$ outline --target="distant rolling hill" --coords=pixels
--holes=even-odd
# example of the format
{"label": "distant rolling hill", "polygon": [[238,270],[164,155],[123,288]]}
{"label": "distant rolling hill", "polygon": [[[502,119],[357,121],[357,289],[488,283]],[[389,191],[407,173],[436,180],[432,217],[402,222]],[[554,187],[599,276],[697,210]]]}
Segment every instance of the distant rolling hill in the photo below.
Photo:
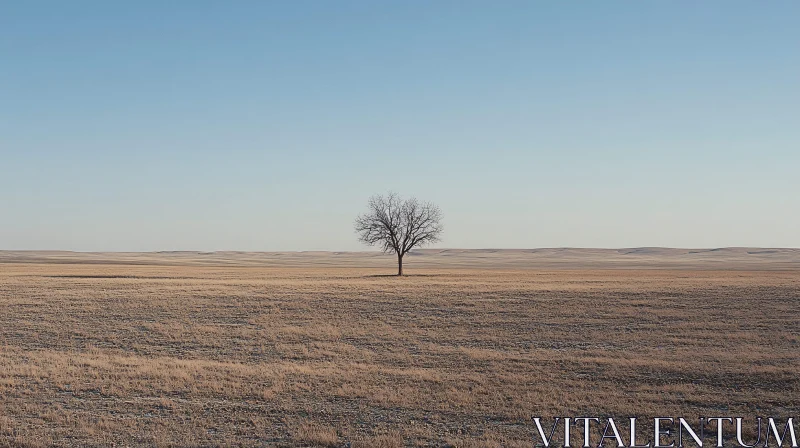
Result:
{"label": "distant rolling hill", "polygon": [[[555,248],[529,249],[426,249],[416,250],[409,254],[404,263],[408,269],[419,268],[487,268],[510,269],[724,269],[791,270],[800,269],[800,248],[752,248],[736,247],[712,249],[685,249],[649,247],[619,249]],[[208,252],[179,251],[169,252],[130,252],[8,251],[0,251],[0,263],[124,264],[159,265],[305,267],[392,267],[396,257],[376,252],[240,252],[230,251]]]}

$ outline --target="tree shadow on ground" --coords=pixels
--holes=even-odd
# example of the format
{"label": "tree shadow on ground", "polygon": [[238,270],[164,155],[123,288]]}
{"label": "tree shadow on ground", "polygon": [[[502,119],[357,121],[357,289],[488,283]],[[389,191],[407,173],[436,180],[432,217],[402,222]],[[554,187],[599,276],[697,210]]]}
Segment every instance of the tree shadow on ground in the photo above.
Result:
{"label": "tree shadow on ground", "polygon": [[372,274],[370,275],[364,275],[363,278],[394,278],[417,277],[441,277],[449,275],[447,274],[406,274],[399,276],[396,274]]}

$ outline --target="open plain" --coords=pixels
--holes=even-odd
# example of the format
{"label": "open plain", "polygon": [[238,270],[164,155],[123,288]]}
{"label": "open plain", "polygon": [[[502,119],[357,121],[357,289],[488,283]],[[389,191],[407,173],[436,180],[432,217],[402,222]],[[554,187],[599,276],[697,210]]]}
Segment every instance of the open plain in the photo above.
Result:
{"label": "open plain", "polygon": [[402,446],[529,447],[533,442],[532,416],[799,416],[800,404],[800,251],[789,249],[724,249],[720,251],[641,249],[614,251],[552,249],[537,251],[419,251],[406,261],[407,277],[394,277],[393,257],[358,253],[253,254],[243,253],[81,254],[62,252],[0,252],[0,446],[259,446],[398,447]]}

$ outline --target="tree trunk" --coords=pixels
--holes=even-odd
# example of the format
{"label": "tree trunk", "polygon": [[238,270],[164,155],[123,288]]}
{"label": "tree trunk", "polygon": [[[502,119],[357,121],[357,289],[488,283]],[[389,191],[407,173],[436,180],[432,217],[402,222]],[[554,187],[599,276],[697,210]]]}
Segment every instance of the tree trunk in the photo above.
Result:
{"label": "tree trunk", "polygon": [[398,254],[398,276],[402,276],[403,274],[403,255]]}

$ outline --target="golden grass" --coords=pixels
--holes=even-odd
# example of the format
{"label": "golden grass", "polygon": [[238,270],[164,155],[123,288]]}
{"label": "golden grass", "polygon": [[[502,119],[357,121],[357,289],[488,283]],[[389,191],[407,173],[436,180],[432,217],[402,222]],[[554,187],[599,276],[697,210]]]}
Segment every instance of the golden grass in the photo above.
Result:
{"label": "golden grass", "polygon": [[387,271],[367,268],[270,268],[242,267],[0,264],[0,446],[144,445],[339,446],[391,448],[403,446],[529,447],[534,433],[531,416],[634,416],[797,415],[800,408],[800,272],[641,271],[413,270],[406,279],[380,275]]}

